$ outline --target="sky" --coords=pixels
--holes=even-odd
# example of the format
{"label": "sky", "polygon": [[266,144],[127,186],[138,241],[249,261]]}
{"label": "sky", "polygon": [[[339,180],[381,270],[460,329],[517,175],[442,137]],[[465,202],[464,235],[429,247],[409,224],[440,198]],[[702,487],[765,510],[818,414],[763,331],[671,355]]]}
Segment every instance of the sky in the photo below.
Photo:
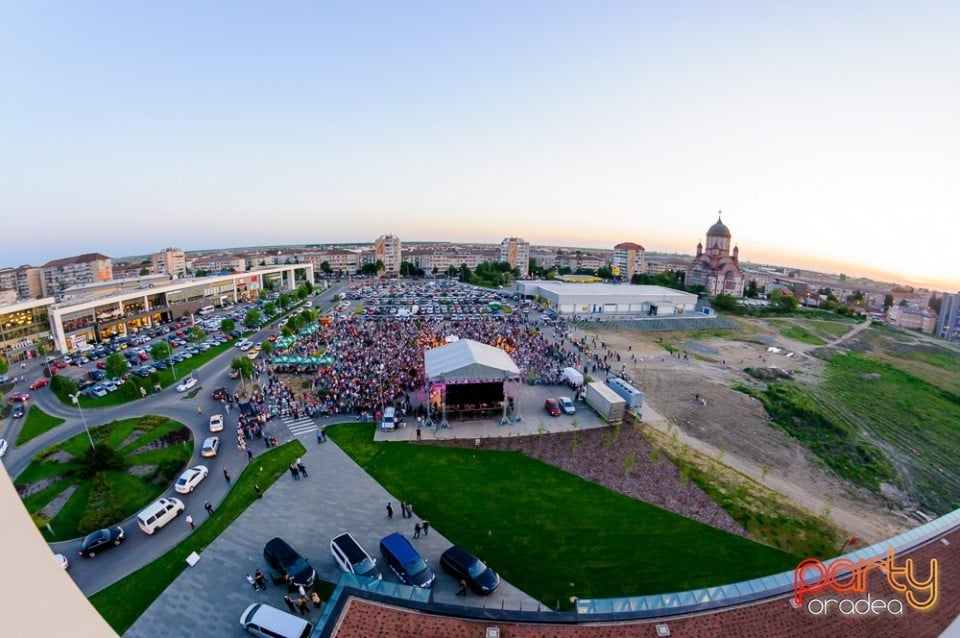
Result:
{"label": "sky", "polygon": [[960,290],[957,249],[960,150],[960,2],[687,2],[523,0],[366,2],[74,2],[6,0],[0,7],[0,266],[18,266],[89,252],[121,257],[177,246],[186,250],[249,245],[367,242],[389,232],[406,241],[496,242],[517,235],[536,245],[603,247],[633,240],[650,251],[692,254],[720,210],[743,260],[873,276],[951,291]]}

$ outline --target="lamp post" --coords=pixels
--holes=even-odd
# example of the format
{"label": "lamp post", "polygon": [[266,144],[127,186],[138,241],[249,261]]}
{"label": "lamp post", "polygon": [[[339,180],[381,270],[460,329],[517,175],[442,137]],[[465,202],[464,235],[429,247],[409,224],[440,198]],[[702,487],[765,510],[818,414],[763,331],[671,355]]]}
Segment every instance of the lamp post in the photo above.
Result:
{"label": "lamp post", "polygon": [[80,413],[83,425],[91,445],[91,448],[95,450],[95,446],[92,437],[88,428],[82,408],[79,402],[79,396],[76,394],[69,394],[70,397],[73,404],[76,405]]}

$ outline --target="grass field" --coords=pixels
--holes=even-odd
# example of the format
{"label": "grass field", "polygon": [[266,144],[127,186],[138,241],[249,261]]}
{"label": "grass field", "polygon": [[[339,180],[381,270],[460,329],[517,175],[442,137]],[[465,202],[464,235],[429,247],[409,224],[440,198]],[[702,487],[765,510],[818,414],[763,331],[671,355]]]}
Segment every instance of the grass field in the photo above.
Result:
{"label": "grass field", "polygon": [[402,443],[375,444],[372,440],[374,424],[350,424],[331,426],[326,431],[362,467],[397,497],[414,503],[418,514],[427,518],[452,541],[480,555],[512,583],[549,606],[570,609],[572,597],[604,597],[651,594],[732,582],[792,569],[800,558],[707,526],[599,486],[516,452],[449,448]]}
{"label": "grass field", "polygon": [[[126,631],[187,566],[185,558],[195,551],[199,554],[211,543],[241,514],[256,500],[253,485],[258,483],[263,491],[275,482],[292,462],[306,452],[302,444],[295,440],[258,455],[256,464],[246,466],[242,473],[235,478],[233,488],[211,517],[203,519],[194,532],[165,555],[90,597],[90,601],[100,614],[119,635]],[[271,498],[268,491],[264,498]]]}
{"label": "grass field", "polygon": [[31,406],[27,412],[23,426],[16,440],[16,445],[21,445],[65,422],[65,420],[48,414],[44,412],[37,406]]}
{"label": "grass field", "polygon": [[[24,505],[30,514],[38,513],[71,486],[76,488],[50,522],[53,534],[46,527],[40,530],[47,541],[59,541],[78,537],[111,522],[114,516],[118,521],[133,513],[167,489],[172,478],[182,470],[192,455],[193,443],[183,425],[162,417],[147,416],[110,423],[90,429],[95,445],[116,449],[121,443],[135,434],[135,438],[117,452],[122,456],[122,467],[141,466],[137,476],[118,470],[107,470],[86,476],[79,474],[82,467],[80,458],[91,447],[85,432],[41,451],[15,480],[16,486],[25,486],[42,481],[54,481],[49,485],[25,498]],[[134,454],[141,447],[169,436],[184,438],[182,442]],[[96,515],[91,516],[91,509],[101,510],[111,521],[100,520]],[[93,499],[93,487],[99,479],[103,484]]]}

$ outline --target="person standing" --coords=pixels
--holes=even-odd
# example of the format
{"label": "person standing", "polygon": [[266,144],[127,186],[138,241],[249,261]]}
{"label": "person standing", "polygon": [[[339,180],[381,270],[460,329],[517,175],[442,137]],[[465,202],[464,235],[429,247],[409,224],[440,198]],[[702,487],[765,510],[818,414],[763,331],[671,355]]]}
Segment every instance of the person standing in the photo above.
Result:
{"label": "person standing", "polygon": [[300,597],[297,601],[297,607],[302,616],[308,615],[309,609],[306,597]]}
{"label": "person standing", "polygon": [[265,591],[266,585],[265,578],[260,568],[258,568],[255,573],[254,576],[255,587],[261,591]]}
{"label": "person standing", "polygon": [[459,587],[456,596],[467,596],[467,584],[465,580],[461,579],[459,583]]}
{"label": "person standing", "polygon": [[191,515],[187,515],[186,519],[185,520],[191,530],[195,529],[195,526],[194,521]]}
{"label": "person standing", "polygon": [[257,498],[261,498],[262,500],[262,495],[260,486],[256,484],[253,487],[253,488],[257,496]]}
{"label": "person standing", "polygon": [[389,501],[386,505],[386,509],[388,518],[392,520],[393,516],[393,508],[390,502]]}
{"label": "person standing", "polygon": [[301,599],[303,599],[307,597],[306,591],[304,585],[300,584],[299,586],[298,584],[298,592]]}
{"label": "person standing", "polygon": [[422,527],[420,523],[416,523],[414,529],[413,539],[414,538],[419,538],[421,534]]}
{"label": "person standing", "polygon": [[317,445],[322,444],[323,440],[322,435],[322,430],[318,429],[317,432],[316,438],[317,442]]}
{"label": "person standing", "polygon": [[231,479],[227,469],[225,467],[223,470],[223,474],[226,482],[229,487],[231,484]]}
{"label": "person standing", "polygon": [[291,463],[290,467],[289,465],[289,470],[294,480],[299,480],[300,478],[299,471],[295,464]]}
{"label": "person standing", "polygon": [[320,439],[321,443],[325,442],[326,440],[325,427],[321,427],[319,430]]}
{"label": "person standing", "polygon": [[406,501],[401,500],[401,517],[405,519],[406,517],[407,519],[407,508]]}
{"label": "person standing", "polygon": [[258,587],[255,579],[250,573],[246,574],[246,579],[249,584],[256,590],[258,590]]}
{"label": "person standing", "polygon": [[427,537],[429,530],[429,520],[425,519],[424,519],[422,525],[423,531],[423,535]]}
{"label": "person standing", "polygon": [[417,441],[421,441],[421,427],[419,421],[418,424],[416,431],[416,439]]}
{"label": "person standing", "polygon": [[246,451],[248,458],[248,463],[252,462],[253,458],[253,453],[251,449],[246,449]]}
{"label": "person standing", "polygon": [[315,591],[311,593],[311,599],[314,604],[316,608],[320,608],[322,603],[320,598],[317,592]]}
{"label": "person standing", "polygon": [[298,612],[292,600],[288,595],[284,595],[283,599],[285,603],[289,609],[292,614]]}
{"label": "person standing", "polygon": [[306,469],[304,465],[298,459],[297,466],[297,467],[302,477],[307,478],[308,474]]}

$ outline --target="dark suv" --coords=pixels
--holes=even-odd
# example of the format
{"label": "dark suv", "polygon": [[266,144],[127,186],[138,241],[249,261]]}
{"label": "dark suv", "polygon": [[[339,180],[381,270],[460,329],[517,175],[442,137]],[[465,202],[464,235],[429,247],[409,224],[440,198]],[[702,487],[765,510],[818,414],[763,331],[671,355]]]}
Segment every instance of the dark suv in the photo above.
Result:
{"label": "dark suv", "polygon": [[295,585],[302,585],[307,588],[312,587],[317,575],[315,569],[311,567],[307,560],[303,557],[281,538],[277,537],[272,539],[266,544],[263,553],[265,559],[271,567],[285,576],[289,575]]}

